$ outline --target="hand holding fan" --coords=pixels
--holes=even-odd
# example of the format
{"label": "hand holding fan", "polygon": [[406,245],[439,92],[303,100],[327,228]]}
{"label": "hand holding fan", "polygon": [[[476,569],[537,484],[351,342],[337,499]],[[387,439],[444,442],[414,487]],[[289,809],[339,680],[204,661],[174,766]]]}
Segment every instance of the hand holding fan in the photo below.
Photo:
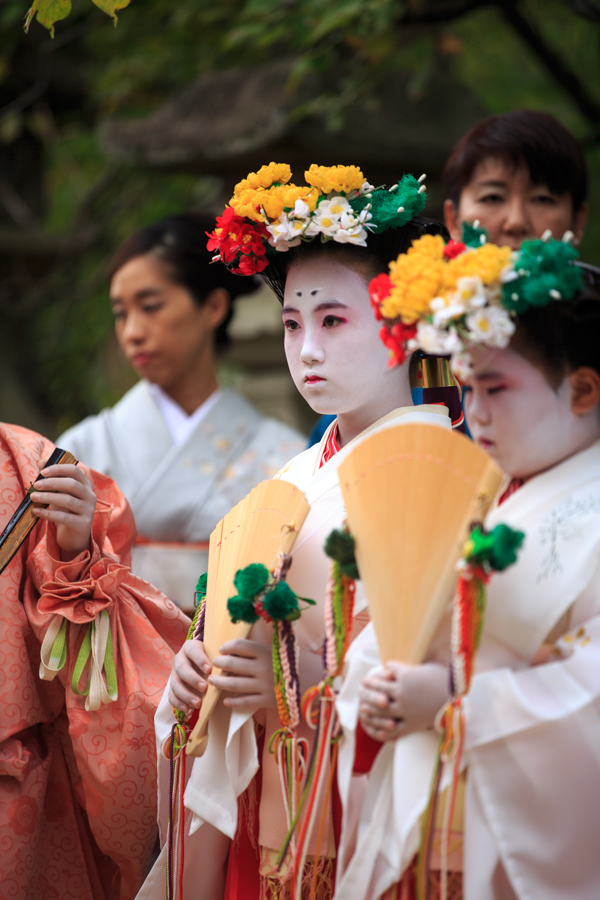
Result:
{"label": "hand holding fan", "polygon": [[[271,571],[276,565],[279,553],[289,553],[310,508],[303,493],[287,481],[269,480],[261,483],[226,515],[212,533],[210,543],[204,631],[204,648],[209,658],[214,659],[225,642],[241,638],[246,638],[252,626],[248,622],[239,621],[234,624],[231,620],[227,605],[228,600],[236,591],[234,580],[237,571],[255,563],[261,563]],[[189,738],[185,748],[189,756],[202,756],[208,740],[208,720],[222,692],[210,684],[201,705],[198,721]]]}

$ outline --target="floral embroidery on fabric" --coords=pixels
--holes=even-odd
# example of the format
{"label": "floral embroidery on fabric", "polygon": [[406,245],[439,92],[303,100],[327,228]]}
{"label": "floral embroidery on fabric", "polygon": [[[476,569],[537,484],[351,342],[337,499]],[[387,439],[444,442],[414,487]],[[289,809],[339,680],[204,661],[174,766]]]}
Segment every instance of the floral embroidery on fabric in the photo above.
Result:
{"label": "floral embroidery on fabric", "polygon": [[540,526],[540,535],[542,547],[548,545],[548,551],[542,562],[542,570],[536,580],[538,584],[551,576],[555,576],[563,572],[559,551],[559,541],[569,542],[580,536],[583,524],[581,520],[591,514],[600,513],[600,497],[589,497],[584,500],[576,500],[570,498],[547,515]]}
{"label": "floral embroidery on fabric", "polygon": [[591,638],[584,627],[582,626],[575,631],[570,632],[562,636],[551,649],[550,655],[552,659],[563,659],[573,655],[577,648],[586,646],[591,642]]}
{"label": "floral embroidery on fabric", "polygon": [[38,814],[37,805],[30,797],[26,796],[21,796],[10,804],[6,813],[8,821],[13,831],[19,835],[31,835],[35,831]]}

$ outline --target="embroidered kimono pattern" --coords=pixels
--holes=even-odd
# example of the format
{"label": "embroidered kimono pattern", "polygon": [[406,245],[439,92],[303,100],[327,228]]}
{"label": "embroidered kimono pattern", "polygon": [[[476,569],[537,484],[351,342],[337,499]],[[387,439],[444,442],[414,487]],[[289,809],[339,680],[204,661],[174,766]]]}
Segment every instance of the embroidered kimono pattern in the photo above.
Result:
{"label": "embroidered kimono pattern", "polygon": [[[0,696],[2,700],[0,742],[0,900],[133,900],[145,876],[156,835],[156,765],[152,719],[172,666],[173,658],[186,636],[186,618],[169,600],[131,574],[128,564],[130,547],[135,533],[132,515],[122,494],[111,480],[82,466],[98,497],[92,528],[92,549],[62,563],[53,525],[40,521],[0,578]],[[85,697],[75,693],[71,685],[72,672],[85,634],[99,613],[107,611],[112,634],[119,698],[94,712],[85,711]],[[54,447],[42,437],[18,426],[0,425],[0,526],[2,530]],[[68,620],[66,664],[53,681],[39,680],[40,646],[51,623],[58,616]]]}
{"label": "embroidered kimono pattern", "polygon": [[136,574],[156,585],[168,596],[188,611],[193,604],[194,589],[199,575],[206,571],[210,534],[220,519],[258,483],[271,477],[306,445],[303,436],[285,424],[264,417],[240,395],[229,389],[221,389],[219,398],[182,444],[175,444],[146,381],[142,379],[112,408],[86,419],[63,434],[56,442],[93,468],[110,476],[122,490],[131,506],[140,538],[133,551],[132,568]]}

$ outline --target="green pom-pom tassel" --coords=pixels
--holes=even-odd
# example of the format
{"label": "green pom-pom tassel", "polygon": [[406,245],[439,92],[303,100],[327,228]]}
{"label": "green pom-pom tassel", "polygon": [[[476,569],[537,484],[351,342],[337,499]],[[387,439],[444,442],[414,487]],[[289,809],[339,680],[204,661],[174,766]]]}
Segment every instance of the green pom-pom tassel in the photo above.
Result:
{"label": "green pom-pom tassel", "polygon": [[578,258],[578,252],[571,246],[561,241],[552,240],[548,241],[537,240],[523,242],[514,266],[516,272],[521,273],[518,278],[506,283],[503,288],[503,305],[508,309],[517,313],[523,313],[531,307],[543,307],[555,301],[570,301],[582,285],[581,270],[570,263]]}
{"label": "green pom-pom tassel", "polygon": [[495,527],[491,533],[492,541],[492,549],[490,561],[492,568],[496,571],[503,571],[515,563],[517,559],[517,552],[522,545],[525,537],[525,533],[520,531],[516,531],[504,524],[500,524]]}
{"label": "green pom-pom tassel", "polygon": [[340,565],[340,572],[350,578],[359,580],[360,576],[355,557],[355,541],[352,535],[347,531],[342,531],[334,529],[327,538],[324,545],[324,550],[326,554]]}
{"label": "green pom-pom tassel", "polygon": [[269,579],[269,570],[263,565],[258,563],[249,565],[243,569],[238,570],[234,578],[234,584],[240,597],[252,600],[263,591],[267,584]]}
{"label": "green pom-pom tassel", "polygon": [[240,596],[235,596],[228,599],[227,606],[231,620],[234,624],[240,621],[246,622],[252,624],[257,621],[259,617],[254,608],[252,601]]}
{"label": "green pom-pom tassel", "polygon": [[205,595],[207,591],[207,573],[203,573],[199,578],[195,590],[197,594]]}
{"label": "green pom-pom tassel", "polygon": [[476,248],[487,242],[488,238],[488,234],[486,230],[478,225],[476,226],[467,222],[462,222],[462,241],[467,247]]}
{"label": "green pom-pom tassel", "polygon": [[371,199],[364,195],[349,201],[356,212],[360,212],[371,202],[370,210],[372,217],[367,224],[375,227],[373,232],[380,234],[390,229],[404,226],[423,210],[426,202],[426,193],[422,188],[421,183],[411,175],[404,175],[400,183],[392,190],[377,189],[372,192]]}
{"label": "green pom-pom tassel", "polygon": [[300,616],[300,611],[298,603],[298,598],[294,591],[284,582],[279,582],[274,586],[273,590],[268,592],[265,596],[263,602],[264,610],[270,618],[276,621],[286,620],[290,621],[296,619]]}
{"label": "green pom-pom tassel", "polygon": [[516,531],[504,524],[500,524],[490,532],[482,531],[479,527],[473,528],[468,545],[467,560],[471,563],[482,565],[487,564],[492,571],[503,571],[515,563],[517,558],[517,552],[523,543],[525,536],[524,532]]}

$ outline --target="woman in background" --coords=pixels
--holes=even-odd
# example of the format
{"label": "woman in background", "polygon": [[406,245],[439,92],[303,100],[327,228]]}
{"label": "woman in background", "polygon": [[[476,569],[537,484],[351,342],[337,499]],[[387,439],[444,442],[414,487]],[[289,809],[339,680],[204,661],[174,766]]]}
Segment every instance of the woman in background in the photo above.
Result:
{"label": "woman in background", "polygon": [[216,349],[226,343],[233,298],[254,291],[254,281],[231,274],[223,265],[212,265],[205,232],[214,226],[214,218],[195,212],[170,216],[132,235],[117,251],[110,269],[110,295],[119,346],[141,379],[114,407],[86,419],[60,436],[58,444],[95,469],[113,477],[130,502],[139,534],[131,562],[134,573],[154,584],[186,610],[192,609],[196,580],[206,569],[210,533],[226,512],[262,480],[269,478],[304,446],[304,437],[285,424],[264,417],[238,393],[218,385]]}
{"label": "woman in background", "polygon": [[462,240],[462,223],[479,221],[492,243],[518,250],[524,240],[542,237],[548,229],[557,241],[568,231],[572,231],[577,244],[582,237],[588,215],[586,163],[580,147],[571,134],[551,115],[533,110],[516,110],[488,117],[475,125],[455,146],[446,164],[444,175],[446,194],[444,219],[452,238],[457,241]]}

